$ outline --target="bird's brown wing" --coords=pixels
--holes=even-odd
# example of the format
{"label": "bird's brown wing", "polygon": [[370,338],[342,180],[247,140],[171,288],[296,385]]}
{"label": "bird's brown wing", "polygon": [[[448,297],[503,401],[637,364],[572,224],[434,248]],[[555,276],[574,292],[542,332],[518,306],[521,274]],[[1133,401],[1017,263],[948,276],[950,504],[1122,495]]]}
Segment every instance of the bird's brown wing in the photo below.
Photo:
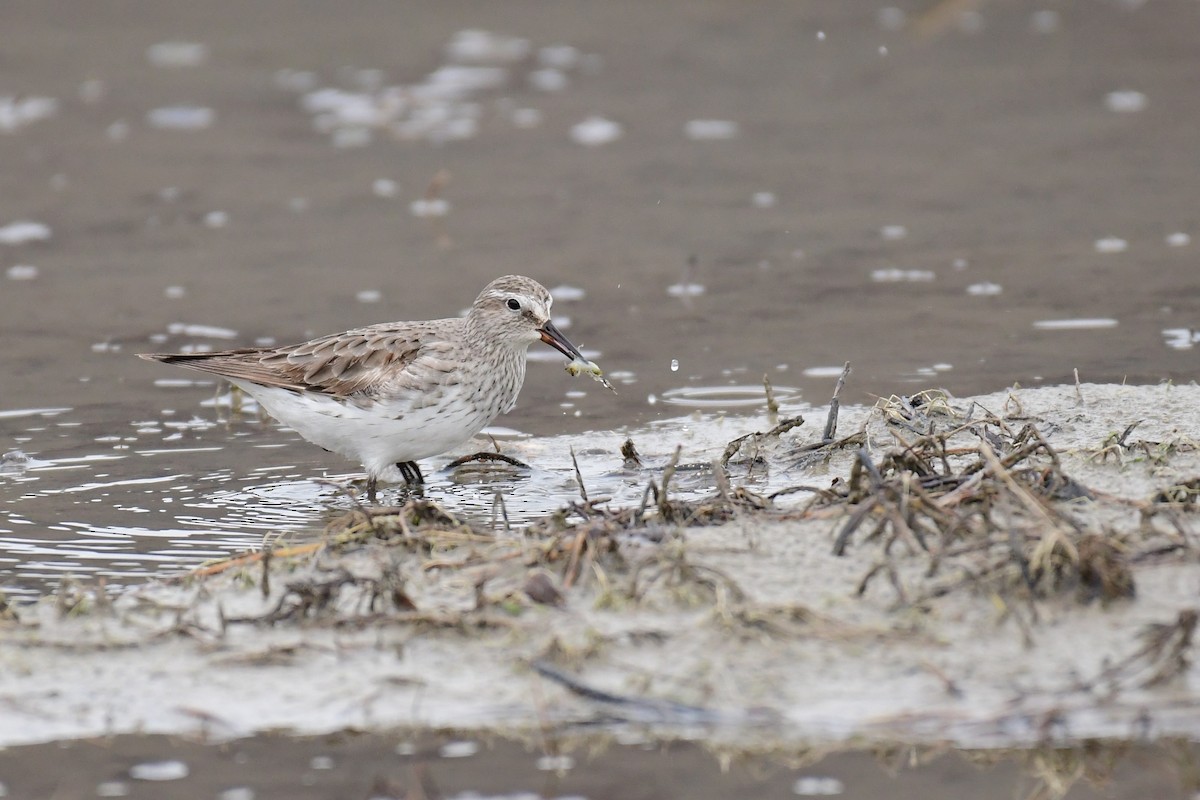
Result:
{"label": "bird's brown wing", "polygon": [[407,382],[405,372],[415,371],[423,377],[430,370],[439,371],[445,346],[445,320],[442,325],[402,323],[378,325],[323,337],[295,345],[273,348],[249,348],[207,353],[175,354],[139,354],[144,358],[260,385],[346,397],[386,382],[403,385]]}

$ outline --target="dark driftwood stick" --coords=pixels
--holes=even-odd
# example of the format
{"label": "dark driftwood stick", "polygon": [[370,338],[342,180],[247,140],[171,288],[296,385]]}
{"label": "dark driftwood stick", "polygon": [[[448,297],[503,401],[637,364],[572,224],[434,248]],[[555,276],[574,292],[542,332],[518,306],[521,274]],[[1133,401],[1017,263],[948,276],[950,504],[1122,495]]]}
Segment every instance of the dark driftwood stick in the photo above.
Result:
{"label": "dark driftwood stick", "polygon": [[452,469],[473,462],[501,462],[515,466],[528,469],[530,466],[513,457],[497,452],[492,452],[484,451],[458,458],[447,464],[446,469]]}
{"label": "dark driftwood stick", "polygon": [[850,362],[845,362],[843,370],[836,384],[832,399],[829,413],[823,435],[822,442],[827,443],[832,442],[836,433],[837,421],[840,405],[840,393],[844,386],[845,381],[850,371]]}
{"label": "dark driftwood stick", "polygon": [[577,460],[573,445],[570,449],[571,457],[574,469],[575,476],[578,486],[581,498],[585,506],[589,504],[589,499]]}

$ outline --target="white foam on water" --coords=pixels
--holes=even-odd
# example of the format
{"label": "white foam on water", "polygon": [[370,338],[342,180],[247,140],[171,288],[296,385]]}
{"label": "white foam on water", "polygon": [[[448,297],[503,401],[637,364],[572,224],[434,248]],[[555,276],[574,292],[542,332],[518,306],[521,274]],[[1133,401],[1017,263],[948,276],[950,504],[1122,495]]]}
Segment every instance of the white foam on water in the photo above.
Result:
{"label": "white foam on water", "polygon": [[22,281],[27,281],[32,280],[38,277],[39,271],[38,267],[31,265],[14,265],[6,270],[6,277],[11,280]]}
{"label": "white foam on water", "polygon": [[1128,241],[1117,237],[1105,237],[1094,241],[1094,248],[1097,253],[1110,254],[1125,252],[1128,248]]}
{"label": "white foam on water", "polygon": [[966,290],[967,294],[973,296],[994,296],[1003,293],[1003,286],[990,282],[982,282],[968,286]]}
{"label": "white foam on water", "polygon": [[1129,90],[1120,90],[1108,93],[1105,98],[1105,104],[1108,110],[1118,113],[1135,113],[1144,110],[1148,103],[1146,95],[1139,91]]}
{"label": "white foam on water", "polygon": [[8,224],[0,228],[0,244],[17,245],[35,241],[45,241],[51,239],[51,230],[49,226],[40,222],[20,220]]}
{"label": "white foam on water", "polygon": [[202,66],[209,58],[209,47],[203,43],[180,41],[166,41],[150,45],[146,51],[146,60],[155,67],[174,68],[181,68]]}
{"label": "white foam on water", "polygon": [[712,119],[695,119],[689,121],[685,124],[684,131],[687,138],[696,141],[730,140],[737,137],[740,132],[738,124],[732,120]]}
{"label": "white foam on water", "polygon": [[1087,330],[1111,328],[1118,326],[1118,320],[1110,318],[1077,318],[1073,319],[1044,320],[1033,322],[1033,328],[1041,330]]}
{"label": "white foam on water", "polygon": [[591,116],[573,126],[570,133],[572,139],[579,144],[592,147],[604,145],[620,139],[623,135],[623,128],[619,123],[599,116]]}
{"label": "white foam on water", "polygon": [[200,130],[210,128],[216,121],[216,112],[210,107],[186,105],[175,105],[156,108],[147,113],[146,120],[151,127],[164,130]]}
{"label": "white foam on water", "polygon": [[33,96],[18,97],[12,96],[0,96],[0,132],[13,132],[26,126],[53,116],[57,113],[59,106],[59,101],[53,97]]}
{"label": "white foam on water", "polygon": [[872,271],[870,276],[872,281],[882,283],[913,282],[927,282],[932,281],[937,277],[933,271],[911,269],[907,270],[898,268],[886,268]]}

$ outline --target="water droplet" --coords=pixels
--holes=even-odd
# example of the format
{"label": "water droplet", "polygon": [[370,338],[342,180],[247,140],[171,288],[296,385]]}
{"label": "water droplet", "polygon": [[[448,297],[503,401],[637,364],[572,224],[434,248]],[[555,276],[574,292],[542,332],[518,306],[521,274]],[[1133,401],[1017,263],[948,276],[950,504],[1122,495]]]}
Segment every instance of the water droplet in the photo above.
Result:
{"label": "water droplet", "polygon": [[753,205],[757,208],[770,208],[775,206],[777,202],[777,198],[775,193],[764,191],[754,193],[752,200]]}
{"label": "water droplet", "polygon": [[622,126],[618,123],[598,116],[591,116],[571,128],[571,138],[578,143],[589,146],[597,146],[607,144],[620,138],[623,134]]}
{"label": "water droplet", "polygon": [[189,775],[189,769],[186,763],[178,760],[166,760],[168,761],[146,762],[132,766],[129,771],[130,777],[136,780],[149,781],[166,781],[179,780],[185,778]]}
{"label": "water droplet", "polygon": [[1128,250],[1128,241],[1117,237],[1107,237],[1094,241],[1094,247],[1096,252],[1106,254],[1119,253]]}
{"label": "water droplet", "polygon": [[679,363],[677,359],[672,359],[670,366],[671,371],[674,372],[678,371],[679,367]]}
{"label": "water droplet", "polygon": [[383,178],[375,180],[372,185],[372,190],[375,195],[382,198],[390,198],[396,196],[399,186],[394,180]]}

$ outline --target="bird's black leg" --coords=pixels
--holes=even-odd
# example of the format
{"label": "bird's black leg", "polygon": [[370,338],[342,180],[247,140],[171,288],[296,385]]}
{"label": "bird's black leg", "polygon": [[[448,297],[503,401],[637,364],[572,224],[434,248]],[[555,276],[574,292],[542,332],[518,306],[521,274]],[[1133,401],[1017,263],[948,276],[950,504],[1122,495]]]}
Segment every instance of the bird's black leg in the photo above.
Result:
{"label": "bird's black leg", "polygon": [[377,477],[373,475],[368,478],[366,489],[367,489],[368,502],[374,505],[377,501]]}
{"label": "bird's black leg", "polygon": [[418,486],[424,483],[424,479],[416,461],[409,461],[407,462],[397,462],[396,465],[407,484],[411,486]]}

